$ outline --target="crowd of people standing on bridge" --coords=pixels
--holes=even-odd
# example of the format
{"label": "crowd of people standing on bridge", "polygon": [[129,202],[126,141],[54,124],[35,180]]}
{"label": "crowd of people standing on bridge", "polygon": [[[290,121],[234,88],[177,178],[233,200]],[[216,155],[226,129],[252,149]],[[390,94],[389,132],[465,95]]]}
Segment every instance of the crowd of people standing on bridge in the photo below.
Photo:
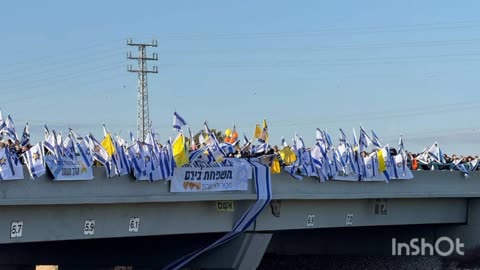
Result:
{"label": "crowd of people standing on bridge", "polygon": [[[352,149],[353,156],[357,159],[361,157],[366,158],[383,148],[377,136],[372,130],[369,136],[361,126],[358,140],[354,129],[353,143],[349,143],[342,129],[339,145],[335,147],[328,132],[317,129],[316,144],[312,147],[306,147],[301,137],[296,134],[290,147],[283,138],[280,146],[268,144],[268,127],[265,119],[262,125],[257,124],[252,139],[248,139],[244,133],[242,141],[239,137],[234,124],[233,130],[227,129],[224,133],[220,132],[216,133],[211,131],[205,121],[205,129],[193,136],[188,128],[189,135],[185,139],[185,143],[187,155],[196,151],[215,152],[210,150],[219,148],[219,152],[212,155],[220,154],[224,157],[247,158],[257,157],[265,159],[272,167],[276,161],[280,168],[293,164],[295,160],[300,158],[300,152],[306,152],[311,153],[316,147],[326,152],[325,157],[333,152],[341,156],[343,154],[337,149],[348,147]],[[436,143],[429,148],[419,153],[408,152],[403,149],[403,140],[400,140],[399,147],[387,147],[390,156],[404,155],[408,168],[412,170],[453,170],[472,171],[478,169],[479,156],[460,156],[443,154]],[[4,122],[0,111],[0,149],[5,148],[16,157],[20,157],[31,148],[28,124],[26,124],[21,137],[17,136],[10,114]],[[187,126],[185,120],[174,112],[174,127],[183,137],[182,127]],[[60,149],[76,148],[67,144],[68,139],[63,139],[61,133],[56,133],[55,139]],[[165,146],[154,140],[147,142],[138,142],[141,146],[155,145],[155,147],[161,149]],[[127,150],[127,143],[117,136],[117,144]],[[45,155],[58,154],[52,153],[51,148],[45,147]],[[46,138],[50,132],[45,125]],[[74,155],[80,156],[78,151],[73,150]],[[77,134],[68,133],[72,136],[80,138]],[[96,161],[95,165],[102,165],[101,162]],[[176,143],[169,140],[168,145]],[[212,160],[217,160],[218,156],[214,156]],[[91,149],[93,154],[94,148],[92,144]]]}

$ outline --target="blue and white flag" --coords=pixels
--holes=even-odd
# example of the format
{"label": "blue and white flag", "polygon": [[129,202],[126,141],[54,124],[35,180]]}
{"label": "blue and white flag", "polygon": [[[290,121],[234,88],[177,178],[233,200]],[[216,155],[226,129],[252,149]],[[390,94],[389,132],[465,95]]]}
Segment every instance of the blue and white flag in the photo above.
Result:
{"label": "blue and white flag", "polygon": [[28,122],[27,121],[23,131],[20,145],[23,147],[28,145],[30,141],[30,135]]}
{"label": "blue and white flag", "polygon": [[44,135],[45,141],[46,141],[50,133],[50,132],[46,124],[44,124]]}
{"label": "blue and white flag", "polygon": [[168,176],[169,174],[168,178],[165,179],[169,180],[172,176],[173,177],[174,172],[175,164],[172,147],[172,139],[170,138],[167,142],[167,144],[163,147],[162,152],[164,155],[165,160],[164,161],[166,165],[165,169],[166,169]]}
{"label": "blue and white flag", "polygon": [[91,167],[93,163],[93,158],[91,150],[91,148],[88,142],[88,137],[85,137],[85,138],[76,143],[76,147],[80,155],[79,154],[79,159],[84,163],[86,167]]}
{"label": "blue and white flag", "polygon": [[403,153],[405,151],[404,146],[402,135],[400,135],[399,142],[399,147],[398,151],[399,153]]}
{"label": "blue and white flag", "polygon": [[316,140],[325,143],[324,136],[323,137],[323,133],[318,127],[316,130]]}
{"label": "blue and white flag", "polygon": [[333,142],[329,133],[326,130],[324,131],[323,132],[326,139],[327,145],[327,149],[328,151],[333,149]]}
{"label": "blue and white flag", "polygon": [[129,174],[131,170],[130,166],[130,162],[129,162],[127,153],[125,149],[126,146],[121,144],[117,137],[117,141],[115,142],[116,146],[116,149],[118,153],[119,162],[118,170],[119,175],[121,176]]}
{"label": "blue and white flag", "polygon": [[184,126],[188,124],[186,122],[178,113],[174,112],[173,119],[173,126],[174,130],[178,131]]}
{"label": "blue and white flag", "polygon": [[3,140],[3,136],[5,132],[6,134],[6,125],[3,119],[3,116],[0,108],[0,140]]}
{"label": "blue and white flag", "polygon": [[173,270],[180,269],[202,254],[226,243],[238,237],[250,227],[262,211],[269,203],[272,197],[271,183],[270,168],[256,161],[251,161],[250,163],[253,169],[255,185],[257,192],[257,200],[237,222],[231,231],[216,241],[204,248],[195,251],[187,255],[164,267],[165,270]]}
{"label": "blue and white flag", "polygon": [[208,126],[207,121],[205,121],[204,124],[204,129],[206,134],[209,134],[211,132]]}
{"label": "blue and white flag", "polygon": [[459,159],[454,161],[453,162],[453,163],[457,169],[463,173],[464,173],[465,180],[466,178],[467,180],[470,176],[470,174],[469,169],[468,171],[463,163],[461,163],[461,159]]}
{"label": "blue and white flag", "polygon": [[344,145],[347,147],[349,147],[350,146],[348,142],[347,137],[343,130],[340,127],[339,132],[340,130],[340,136],[339,140],[341,145],[343,144]]}
{"label": "blue and white flag", "polygon": [[85,139],[77,133],[71,128],[69,128],[69,133],[71,134],[72,138],[75,141],[73,142],[79,141]]}
{"label": "blue and white flag", "polygon": [[37,144],[24,153],[25,162],[30,174],[31,179],[35,180],[36,179],[46,173],[45,161],[44,158],[43,147],[41,143],[37,143]]}
{"label": "blue and white flag", "polygon": [[359,147],[358,146],[359,141],[358,141],[356,133],[355,128],[352,129],[353,135],[353,143],[352,147],[353,147],[355,151],[355,147]]}
{"label": "blue and white flag", "polygon": [[145,156],[143,147],[138,142],[128,147],[128,155],[130,159],[134,174],[135,179],[140,180],[148,180],[147,172],[146,169]]}
{"label": "blue and white flag", "polygon": [[[398,155],[402,156],[401,157],[402,163],[402,175],[405,175],[405,171],[407,171],[407,155],[404,147],[402,135],[401,134],[399,140],[399,144]],[[398,164],[397,167],[398,169]]]}
{"label": "blue and white flag", "polygon": [[92,134],[90,134],[89,137],[91,144],[91,149],[93,157],[96,160],[105,166],[107,175],[109,178],[115,175],[116,173],[115,168],[114,168],[110,158],[107,151],[106,150],[101,144],[101,143],[96,140]]}
{"label": "blue and white flag", "polygon": [[223,151],[225,155],[234,154],[236,151],[235,146],[234,144],[226,143],[221,143],[220,146]]}
{"label": "blue and white flag", "polygon": [[479,162],[478,158],[475,158],[475,159],[469,162],[469,170],[471,171],[475,171],[477,168],[479,164]]}
{"label": "blue and white flag", "polygon": [[222,148],[221,147],[214,133],[212,132],[208,134],[210,135],[206,141],[207,145],[207,150],[209,154],[209,156],[213,159],[212,162],[219,162],[223,160],[223,159],[226,155]]}
{"label": "blue and white flag", "polygon": [[443,164],[445,164],[445,160],[442,152],[436,141],[429,149],[427,153],[428,153],[428,155],[431,159],[433,161]]}
{"label": "blue and white flag", "polygon": [[248,143],[249,145],[250,141],[247,137],[244,131],[243,136],[243,144],[244,148]]}
{"label": "blue and white flag", "polygon": [[44,143],[44,147],[56,158],[58,159],[61,158],[61,151],[57,143],[56,135],[54,130],[51,130],[53,131],[49,133]]}
{"label": "blue and white flag", "polygon": [[371,178],[377,176],[379,172],[378,169],[378,164],[377,159],[378,157],[376,152],[374,152],[372,153],[366,157],[362,157],[364,161],[365,167],[365,178]]}
{"label": "blue and white flag", "polygon": [[129,134],[130,135],[130,139],[133,145],[134,144],[136,143],[136,139],[131,131]]}
{"label": "blue and white flag", "polygon": [[76,156],[74,142],[71,136],[71,134],[68,134],[67,137],[63,143],[64,153],[64,155],[68,157],[74,161],[75,163],[76,159]]}
{"label": "blue and white flag", "polygon": [[326,153],[325,152],[323,144],[321,142],[317,141],[317,143],[311,148],[310,153],[310,157],[311,155],[313,165],[315,169],[313,171],[317,175],[315,175],[321,182],[328,180],[329,177],[328,177],[330,169],[329,166]]}
{"label": "blue and white flag", "polygon": [[18,138],[15,130],[15,126],[13,121],[10,115],[8,115],[6,120],[5,123],[5,130],[7,134],[8,137],[14,141],[16,141]]}
{"label": "blue and white flag", "polygon": [[54,130],[52,130],[53,140],[54,138],[54,147],[56,156],[59,157],[63,156],[64,153],[63,148],[63,142],[61,132],[56,133],[56,131]]}
{"label": "blue and white flag", "polygon": [[366,132],[363,128],[364,127],[360,126],[359,147],[361,153],[363,151],[370,145],[371,140]]}
{"label": "blue and white flag", "polygon": [[371,140],[372,144],[377,148],[382,148],[382,146],[380,142],[378,137],[372,129],[371,131],[372,136]]}
{"label": "blue and white flag", "polygon": [[8,147],[5,147],[0,149],[0,180],[4,180],[8,178],[11,178],[15,173],[12,162],[10,154]]}
{"label": "blue and white flag", "polygon": [[256,153],[257,154],[262,153],[266,153],[268,151],[269,147],[268,143],[262,143],[258,145],[253,145],[252,148],[252,153]]}

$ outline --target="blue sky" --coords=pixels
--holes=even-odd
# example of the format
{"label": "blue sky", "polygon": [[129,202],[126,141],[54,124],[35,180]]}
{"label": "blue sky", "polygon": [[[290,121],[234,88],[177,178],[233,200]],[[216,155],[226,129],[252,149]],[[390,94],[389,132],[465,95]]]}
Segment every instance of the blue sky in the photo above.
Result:
{"label": "blue sky", "polygon": [[339,127],[349,131],[361,123],[367,130],[374,129],[383,143],[396,144],[402,131],[407,149],[417,151],[437,140],[446,153],[480,154],[480,126],[476,120],[480,109],[480,95],[477,90],[480,80],[480,22],[478,1],[401,1],[396,3],[381,1],[167,1],[144,1],[140,4],[130,1],[8,1],[2,5],[0,20],[2,63],[0,67],[0,106],[4,115],[11,114],[20,134],[25,121],[30,121],[33,141],[41,140],[43,123],[65,132],[69,126],[81,133],[91,131],[100,137],[102,123],[106,123],[110,130],[127,137],[128,130],[136,131],[136,109],[137,75],[126,71],[127,64],[137,64],[126,59],[126,52],[136,53],[135,48],[126,46],[127,37],[139,42],[158,40],[158,47],[148,51],[160,54],[158,64],[159,74],[149,75],[150,117],[162,140],[174,135],[171,125],[174,109],[183,116],[194,130],[200,129],[204,120],[208,120],[211,127],[225,129],[236,123],[237,128],[251,136],[255,123],[260,123],[264,117],[268,118],[272,144],[279,143],[282,136],[289,138],[297,131],[309,144],[314,142],[315,128],[327,129],[336,138]]}

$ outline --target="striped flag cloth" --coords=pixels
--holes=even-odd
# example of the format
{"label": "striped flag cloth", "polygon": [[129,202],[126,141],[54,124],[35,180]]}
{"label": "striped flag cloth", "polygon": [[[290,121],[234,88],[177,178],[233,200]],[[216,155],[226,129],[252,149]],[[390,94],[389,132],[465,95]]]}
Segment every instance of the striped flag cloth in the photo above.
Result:
{"label": "striped flag cloth", "polygon": [[213,243],[204,248],[199,249],[187,255],[164,267],[165,270],[173,270],[180,269],[202,254],[226,243],[234,239],[239,236],[249,228],[272,198],[271,179],[270,168],[253,159],[249,162],[252,167],[254,174],[254,179],[257,192],[257,196],[256,201],[238,221],[231,231]]}
{"label": "striped flag cloth", "polygon": [[183,126],[187,125],[186,121],[181,117],[178,113],[174,112],[173,119],[173,126],[174,130],[180,130],[182,127]]}

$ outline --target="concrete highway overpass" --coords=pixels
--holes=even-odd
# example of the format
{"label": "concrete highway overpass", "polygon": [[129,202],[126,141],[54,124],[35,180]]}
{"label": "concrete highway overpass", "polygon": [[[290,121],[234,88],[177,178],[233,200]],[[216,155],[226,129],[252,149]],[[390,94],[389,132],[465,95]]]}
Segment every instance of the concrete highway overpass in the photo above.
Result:
{"label": "concrete highway overpass", "polygon": [[[135,181],[129,177],[107,178],[103,168],[94,168],[95,179],[91,181],[70,181],[54,182],[46,176],[37,180],[0,181],[0,269],[31,269],[34,264],[59,264],[61,269],[112,269],[112,265],[135,265],[137,269],[156,269],[217,239],[226,232],[230,231],[237,220],[256,199],[253,183],[247,192],[169,193],[169,184],[164,182]],[[273,202],[260,215],[245,234],[231,242],[204,255],[192,263],[192,267],[253,269],[257,266],[265,252],[279,254],[391,254],[391,238],[406,242],[415,237],[423,237],[432,243],[441,236],[459,237],[469,250],[480,243],[480,175],[474,172],[468,180],[459,171],[415,171],[413,180],[396,180],[389,182],[361,182],[329,181],[321,183],[316,179],[308,178],[298,181],[286,174],[274,175],[272,180]]]}

